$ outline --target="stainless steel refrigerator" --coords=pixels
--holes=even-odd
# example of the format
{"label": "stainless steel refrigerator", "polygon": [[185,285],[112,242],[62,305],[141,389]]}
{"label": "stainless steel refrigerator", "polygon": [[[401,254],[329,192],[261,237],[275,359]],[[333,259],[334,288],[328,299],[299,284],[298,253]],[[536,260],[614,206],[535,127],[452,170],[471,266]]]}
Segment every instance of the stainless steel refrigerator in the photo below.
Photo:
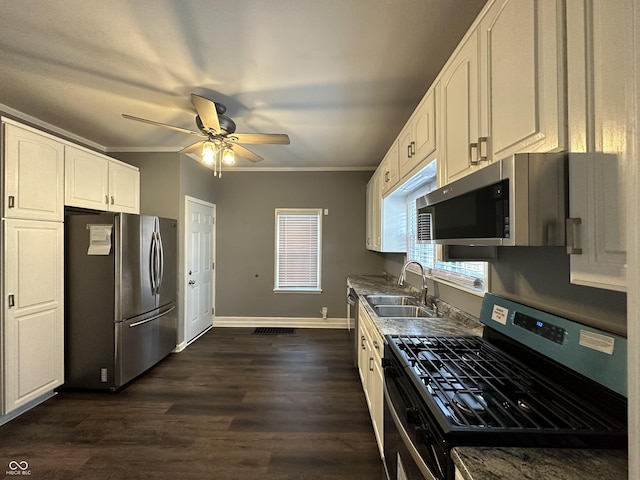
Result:
{"label": "stainless steel refrigerator", "polygon": [[177,233],[175,220],[149,216],[118,213],[66,215],[65,223],[65,387],[76,388],[116,390],[157,363],[175,348],[177,327],[176,292]]}

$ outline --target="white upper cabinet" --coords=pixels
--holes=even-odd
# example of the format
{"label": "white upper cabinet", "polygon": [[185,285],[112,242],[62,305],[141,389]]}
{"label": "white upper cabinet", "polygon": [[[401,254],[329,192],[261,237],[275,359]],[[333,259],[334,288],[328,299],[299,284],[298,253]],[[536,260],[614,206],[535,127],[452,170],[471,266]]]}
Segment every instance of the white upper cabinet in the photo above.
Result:
{"label": "white upper cabinet", "polygon": [[479,23],[480,58],[479,65],[480,76],[479,158],[486,157],[488,162],[502,159],[514,153],[559,151],[566,149],[566,113],[564,55],[564,2],[560,0],[533,1],[529,0],[495,0]]}
{"label": "white upper cabinet", "polygon": [[493,161],[502,159],[514,153],[560,151],[566,149],[564,77],[564,18],[561,0],[533,2],[529,0],[494,0],[489,2],[441,72],[441,117],[438,122],[442,127],[444,178],[438,180],[440,184],[450,183]]}
{"label": "white upper cabinet", "polygon": [[48,135],[26,126],[21,125],[3,118],[5,167],[4,186],[4,217],[56,221],[64,221],[64,148],[63,143]]}
{"label": "white upper cabinet", "polygon": [[65,205],[102,210],[108,210],[109,198],[109,159],[90,152],[69,146],[65,146]]}
{"label": "white upper cabinet", "polygon": [[139,169],[120,162],[111,161],[109,167],[109,182],[110,194],[109,210],[128,213],[139,213],[140,182]]}
{"label": "white upper cabinet", "polygon": [[382,252],[404,252],[406,248],[405,206],[402,197],[390,195],[383,199],[384,177],[385,170],[378,168],[374,173],[367,185],[366,194],[366,249]]}
{"label": "white upper cabinet", "polygon": [[[438,183],[445,184],[455,180],[467,174],[476,167],[476,162],[471,159],[477,157],[478,121],[478,42],[477,34],[474,30],[467,36],[447,63],[441,74],[441,116],[439,120],[442,130],[442,156],[445,161],[444,168],[445,178]],[[477,152],[470,151],[475,143]]]}
{"label": "white upper cabinet", "polygon": [[568,100],[570,155],[570,218],[570,267],[572,283],[621,291],[626,291],[627,248],[626,199],[628,184],[627,166],[638,161],[634,145],[638,131],[634,84],[633,29],[631,13],[634,9],[634,1],[599,2],[584,0],[567,0],[567,36]]}
{"label": "white upper cabinet", "polygon": [[437,93],[437,89],[433,86],[427,93],[413,114],[401,133],[398,139],[399,167],[399,177],[404,178],[411,172],[436,150],[437,145],[436,136],[436,114],[435,105]]}
{"label": "white upper cabinet", "polygon": [[65,149],[65,205],[108,211],[132,213],[139,213],[139,169],[91,151],[67,145]]}
{"label": "white upper cabinet", "polygon": [[399,175],[398,152],[398,141],[396,140],[392,145],[379,167],[381,174],[381,192],[383,196],[393,188],[398,182],[400,178]]}

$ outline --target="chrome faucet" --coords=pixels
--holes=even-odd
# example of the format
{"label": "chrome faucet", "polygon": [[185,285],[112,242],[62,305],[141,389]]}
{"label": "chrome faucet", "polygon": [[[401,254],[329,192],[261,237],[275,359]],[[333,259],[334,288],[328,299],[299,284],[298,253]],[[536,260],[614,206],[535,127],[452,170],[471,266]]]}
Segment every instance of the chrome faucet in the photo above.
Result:
{"label": "chrome faucet", "polygon": [[423,265],[419,261],[411,260],[406,262],[402,268],[400,276],[398,282],[398,286],[403,286],[407,267],[412,263],[417,265],[420,267],[422,274],[422,295],[421,302],[423,305],[427,305],[428,289],[426,271]]}

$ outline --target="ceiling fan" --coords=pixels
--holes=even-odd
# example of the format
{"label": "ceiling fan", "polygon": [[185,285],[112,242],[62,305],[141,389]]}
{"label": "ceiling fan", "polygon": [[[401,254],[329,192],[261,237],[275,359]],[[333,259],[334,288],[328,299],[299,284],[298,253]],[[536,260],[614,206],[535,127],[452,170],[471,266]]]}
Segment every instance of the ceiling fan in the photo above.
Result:
{"label": "ceiling fan", "polygon": [[277,144],[286,145],[290,143],[289,137],[285,134],[235,133],[236,125],[232,119],[225,115],[226,108],[223,104],[217,103],[199,95],[191,93],[191,101],[197,113],[195,120],[199,132],[126,114],[121,114],[124,118],[167,128],[204,139],[186,147],[180,153],[199,155],[204,163],[214,170],[214,175],[221,175],[222,163],[231,164],[235,162],[235,155],[243,157],[255,163],[264,159],[239,144]]}

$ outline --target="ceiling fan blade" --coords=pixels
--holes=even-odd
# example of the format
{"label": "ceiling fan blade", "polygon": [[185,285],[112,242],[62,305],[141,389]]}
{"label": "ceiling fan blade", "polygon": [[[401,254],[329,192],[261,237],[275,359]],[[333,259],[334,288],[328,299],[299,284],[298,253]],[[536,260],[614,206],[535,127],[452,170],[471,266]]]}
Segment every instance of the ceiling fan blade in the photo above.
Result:
{"label": "ceiling fan blade", "polygon": [[218,118],[216,107],[214,102],[206,98],[192,93],[191,98],[192,103],[196,110],[204,127],[217,133],[221,133],[221,130]]}
{"label": "ceiling fan blade", "polygon": [[199,157],[202,153],[202,149],[204,141],[200,141],[186,147],[179,152],[179,153],[186,154],[197,153]]}
{"label": "ceiling fan blade", "polygon": [[186,129],[179,127],[150,120],[126,114],[122,114],[123,117],[127,119],[162,127],[174,130],[179,132],[201,137],[205,137],[202,133]]}
{"label": "ceiling fan blade", "polygon": [[252,134],[232,133],[228,138],[238,142],[246,144],[277,144],[286,145],[290,144],[290,140],[287,134],[262,134],[258,133]]}
{"label": "ceiling fan blade", "polygon": [[255,163],[259,162],[263,160],[263,158],[252,152],[244,147],[234,143],[231,143],[231,147],[236,154],[251,161]]}

